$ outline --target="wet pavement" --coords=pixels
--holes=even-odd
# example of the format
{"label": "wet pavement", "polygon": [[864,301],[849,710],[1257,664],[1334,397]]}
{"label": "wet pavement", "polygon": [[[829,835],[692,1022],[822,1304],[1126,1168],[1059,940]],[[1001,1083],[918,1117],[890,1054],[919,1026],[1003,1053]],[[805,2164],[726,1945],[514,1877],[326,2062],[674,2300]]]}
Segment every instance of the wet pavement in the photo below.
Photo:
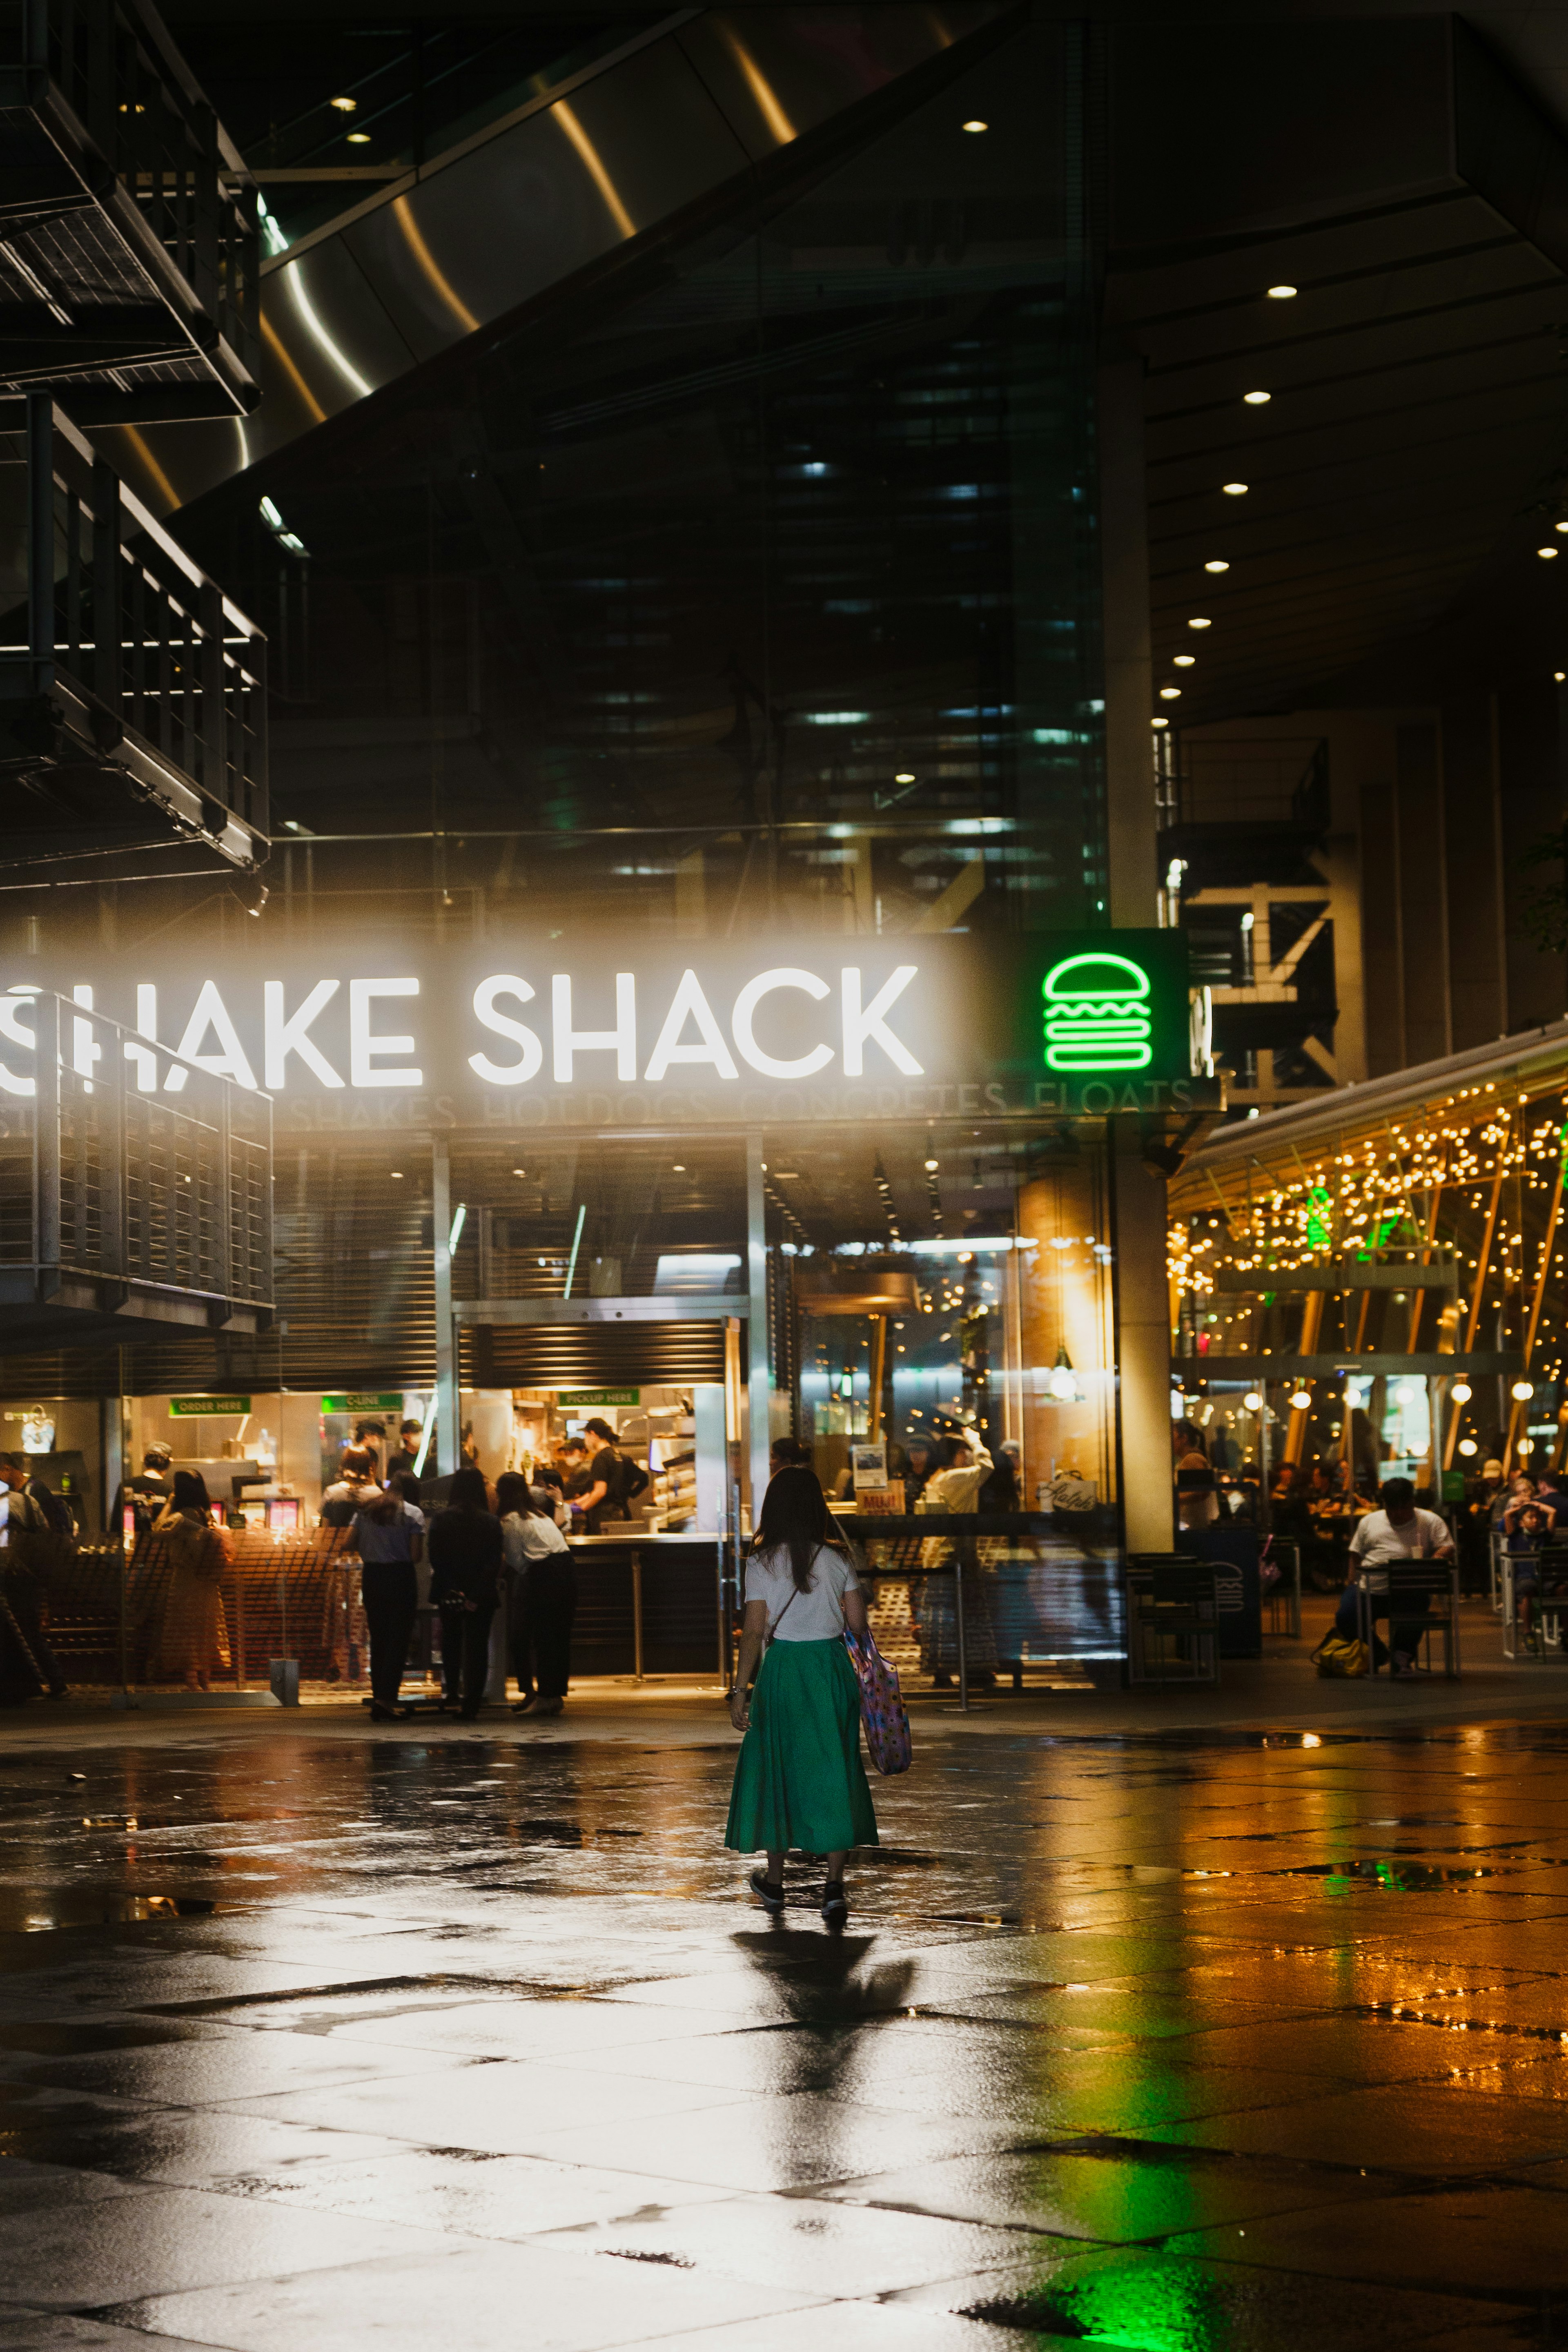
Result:
{"label": "wet pavement", "polygon": [[827,1936],[801,1860],[785,1923],[769,1927],[719,1845],[735,1742],[696,1706],[660,1720],[623,1708],[613,1726],[339,1727],[339,1737],[270,1717],[78,1727],[34,1714],[0,1727],[0,2352],[174,2343],[272,2352],[342,2345],[551,2352],[654,2342],[669,2352],[999,2352],[1082,2340],[1144,2352],[1297,2352],[1406,2345],[1478,2352],[1568,2343],[1568,1730],[1554,1722],[1112,1730],[1045,1727],[1040,1712],[918,1719],[915,1772],[875,1790],[885,1845],[853,1869],[849,1931]]}

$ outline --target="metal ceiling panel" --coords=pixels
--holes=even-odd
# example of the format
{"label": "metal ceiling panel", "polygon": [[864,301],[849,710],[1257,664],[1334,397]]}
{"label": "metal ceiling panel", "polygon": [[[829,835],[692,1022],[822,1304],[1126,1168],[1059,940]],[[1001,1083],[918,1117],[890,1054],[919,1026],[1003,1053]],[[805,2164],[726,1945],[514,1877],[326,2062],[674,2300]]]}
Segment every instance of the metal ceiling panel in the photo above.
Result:
{"label": "metal ceiling panel", "polygon": [[695,206],[747,190],[758,164],[909,77],[963,69],[977,37],[1014,21],[1003,0],[953,0],[946,7],[870,9],[841,20],[809,10],[682,13],[590,66],[431,164],[384,189],[267,267],[262,282],[262,403],[242,424],[106,436],[114,463],[163,514],[287,446],[411,371],[691,216]]}

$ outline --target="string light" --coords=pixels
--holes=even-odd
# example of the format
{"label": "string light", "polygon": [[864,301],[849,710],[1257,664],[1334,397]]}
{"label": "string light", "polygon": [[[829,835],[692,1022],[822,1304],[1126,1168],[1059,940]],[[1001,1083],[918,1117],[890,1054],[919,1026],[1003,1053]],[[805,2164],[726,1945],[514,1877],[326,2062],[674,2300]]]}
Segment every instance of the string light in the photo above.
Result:
{"label": "string light", "polygon": [[[1188,1349],[1197,1326],[1226,1331],[1225,1353],[1288,1352],[1302,1344],[1268,1323],[1264,1298],[1291,1269],[1362,1253],[1389,1265],[1451,1255],[1457,1276],[1457,1310],[1417,1286],[1382,1294],[1385,1324],[1372,1313],[1376,1295],[1354,1288],[1337,1294],[1343,1333],[1316,1342],[1367,1354],[1479,1347],[1526,1350],[1531,1377],[1512,1381],[1513,1418],[1502,1445],[1511,1455],[1551,1454],[1523,1426],[1529,1400],[1550,1397],[1568,1358],[1563,1273],[1568,1265],[1568,1191],[1561,1190],[1568,1147],[1562,1072],[1522,1084],[1501,1077],[1453,1088],[1386,1121],[1295,1143],[1277,1166],[1253,1160],[1245,1170],[1192,1171],[1175,1189],[1168,1263]],[[1448,1386],[1450,1448],[1469,1462],[1479,1447],[1464,1431],[1460,1409],[1472,1403],[1471,1384],[1461,1376]],[[1257,1288],[1232,1301],[1216,1298],[1218,1268],[1258,1276]],[[1319,1318],[1335,1295],[1320,1293]]]}

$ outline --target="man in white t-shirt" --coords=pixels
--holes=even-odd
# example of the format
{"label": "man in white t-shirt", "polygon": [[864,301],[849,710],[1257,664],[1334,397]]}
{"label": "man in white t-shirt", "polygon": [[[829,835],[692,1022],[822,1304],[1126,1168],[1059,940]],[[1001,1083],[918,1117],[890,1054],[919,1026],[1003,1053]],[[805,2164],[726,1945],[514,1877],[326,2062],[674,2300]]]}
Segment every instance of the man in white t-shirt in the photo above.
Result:
{"label": "man in white t-shirt", "polygon": [[[1389,1615],[1387,1566],[1451,1561],[1455,1552],[1449,1529],[1438,1514],[1416,1507],[1414,1486],[1407,1478],[1386,1480],[1380,1488],[1380,1507],[1364,1516],[1350,1538],[1351,1578],[1336,1615],[1336,1630],[1345,1640],[1358,1638],[1357,1584],[1367,1593],[1371,1621]],[[1424,1596],[1419,1602],[1405,1601],[1401,1619],[1390,1623],[1394,1675],[1402,1678],[1412,1675],[1429,1604]],[[1386,1654],[1374,1632],[1375,1662],[1382,1664]]]}

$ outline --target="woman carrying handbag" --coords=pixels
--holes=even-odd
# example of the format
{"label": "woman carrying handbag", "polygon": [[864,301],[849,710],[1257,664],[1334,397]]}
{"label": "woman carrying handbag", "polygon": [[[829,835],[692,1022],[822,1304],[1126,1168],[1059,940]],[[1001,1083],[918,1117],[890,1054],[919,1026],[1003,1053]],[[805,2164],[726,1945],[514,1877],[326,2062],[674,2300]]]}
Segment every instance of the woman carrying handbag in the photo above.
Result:
{"label": "woman carrying handbag", "polygon": [[[725,1843],[732,1851],[766,1853],[766,1871],[753,1870],[749,1883],[770,1915],[784,1909],[783,1864],[790,1847],[826,1855],[827,1874],[821,1911],[829,1927],[841,1927],[848,1916],[842,1875],[849,1848],[878,1844],[877,1826],[860,1751],[860,1684],[844,1643],[845,1631],[860,1639],[869,1632],[865,1601],[814,1475],[803,1467],[785,1467],[768,1483],[745,1579],[745,1608],[738,1668],[730,1706],[732,1723],[745,1736],[737,1766]],[[748,1706],[747,1692],[755,1671],[756,1685]]]}

